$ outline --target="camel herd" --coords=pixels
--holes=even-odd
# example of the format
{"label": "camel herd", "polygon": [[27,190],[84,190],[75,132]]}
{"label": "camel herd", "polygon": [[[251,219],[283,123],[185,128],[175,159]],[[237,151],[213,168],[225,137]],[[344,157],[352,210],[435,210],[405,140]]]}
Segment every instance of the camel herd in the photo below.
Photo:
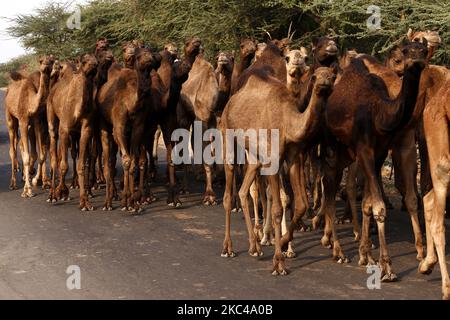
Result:
{"label": "camel herd", "polygon": [[[305,48],[290,49],[292,34],[284,39],[258,43],[251,39],[242,39],[236,61],[234,52],[219,52],[215,68],[205,59],[201,39],[194,37],[186,41],[182,58],[175,44],[166,44],[162,52],[154,52],[138,39],[124,44],[122,63],[115,58],[106,39],[97,40],[94,53],[80,56],[76,62],[60,61],[52,56],[41,57],[39,71],[27,75],[13,71],[5,99],[6,116],[10,141],[11,173],[10,189],[17,189],[16,173],[20,170],[16,147],[21,151],[23,186],[22,198],[34,197],[33,187],[49,188],[48,203],[69,199],[69,189],[66,183],[69,149],[73,164],[72,188],[79,188],[80,210],[94,210],[89,198],[100,183],[107,185],[103,211],[113,210],[113,200],[120,200],[121,210],[136,213],[155,200],[149,187],[155,172],[155,146],[161,133],[167,150],[168,206],[181,207],[179,194],[187,189],[186,165],[183,184],[177,183],[173,158],[175,145],[171,135],[179,128],[190,130],[195,121],[201,121],[203,129],[218,128],[224,135],[227,130],[278,130],[278,137],[267,141],[268,146],[277,143],[278,173],[263,175],[261,170],[271,164],[257,162],[240,165],[227,161],[221,165],[203,164],[206,182],[203,205],[217,205],[213,184],[214,176],[225,176],[224,205],[226,220],[222,257],[234,257],[231,236],[231,213],[242,209],[247,227],[250,255],[257,257],[263,255],[262,246],[274,244],[273,275],[287,275],[285,259],[296,256],[292,242],[295,230],[308,228],[302,220],[307,212],[318,211],[311,221],[314,229],[324,224],[322,245],[331,249],[337,263],[350,262],[340,245],[336,227],[336,193],[346,169],[346,215],[342,220],[353,220],[355,241],[359,241],[359,266],[378,264],[381,270],[381,281],[396,281],[385,237],[385,222],[389,206],[381,181],[381,167],[391,151],[395,173],[395,184],[411,217],[420,272],[429,275],[437,262],[441,266],[443,299],[450,299],[450,284],[445,255],[445,207],[450,175],[450,71],[442,66],[431,65],[429,61],[441,41],[436,32],[414,32],[410,30],[402,44],[392,49],[385,62],[381,63],[374,57],[351,50],[341,53],[335,38],[323,37],[314,40],[310,55]],[[378,231],[380,255],[377,260],[372,256],[371,223]],[[423,246],[418,210],[423,201],[426,226],[426,256]],[[358,184],[363,186],[361,228],[356,208]],[[421,159],[421,200],[417,186],[417,141]],[[123,170],[120,186],[116,185],[116,161],[119,153]],[[250,152],[248,141],[239,146]],[[50,173],[45,165],[48,155],[50,160]]]}

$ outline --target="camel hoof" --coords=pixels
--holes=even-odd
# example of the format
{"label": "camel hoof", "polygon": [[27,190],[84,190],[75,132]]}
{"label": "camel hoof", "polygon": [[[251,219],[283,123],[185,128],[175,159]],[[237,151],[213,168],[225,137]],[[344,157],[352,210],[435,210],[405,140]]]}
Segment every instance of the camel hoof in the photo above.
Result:
{"label": "camel hoof", "polygon": [[350,263],[350,259],[344,256],[345,257],[336,257],[336,262],[339,264],[345,264]]}
{"label": "camel hoof", "polygon": [[30,198],[35,197],[35,194],[30,190],[26,190],[28,191],[23,191],[22,196],[21,194],[22,198]]}
{"label": "camel hoof", "polygon": [[418,272],[424,275],[430,275],[433,271],[434,265],[437,263],[428,263],[426,259],[424,259],[419,263]]}
{"label": "camel hoof", "polygon": [[273,276],[284,276],[288,275],[288,272],[284,269],[280,270],[282,271],[276,270],[275,269],[272,273]]}
{"label": "camel hoof", "polygon": [[293,251],[286,251],[288,252],[283,252],[283,256],[284,256],[289,259],[292,259],[296,257],[296,253]]}
{"label": "camel hoof", "polygon": [[397,275],[395,273],[391,272],[390,272],[388,273],[387,273],[381,277],[381,282],[393,282],[397,281]]}
{"label": "camel hoof", "polygon": [[121,211],[125,212],[123,211],[127,211],[127,207],[123,207],[122,206]]}
{"label": "camel hoof", "polygon": [[221,257],[226,258],[232,258],[236,257],[236,254],[233,252],[230,253],[226,252],[224,253],[223,254],[222,252]]}
{"label": "camel hoof", "polygon": [[270,240],[271,239],[265,238],[264,237],[261,241],[261,245],[264,246],[271,246],[272,244]]}
{"label": "camel hoof", "polygon": [[101,209],[104,211],[111,211],[114,209],[110,206],[105,206]]}

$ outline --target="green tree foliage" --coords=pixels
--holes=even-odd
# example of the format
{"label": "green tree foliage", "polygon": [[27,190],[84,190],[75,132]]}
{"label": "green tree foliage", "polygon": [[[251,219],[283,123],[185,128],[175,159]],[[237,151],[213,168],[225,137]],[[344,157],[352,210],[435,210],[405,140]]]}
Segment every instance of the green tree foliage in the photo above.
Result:
{"label": "green tree foliage", "polygon": [[11,60],[7,63],[0,64],[0,88],[6,87],[8,85],[9,77],[9,72],[14,71],[20,71],[22,70],[29,73],[34,70],[38,69],[38,62],[36,57],[33,53],[29,55],[24,55]]}
{"label": "green tree foliage", "polygon": [[[107,37],[119,55],[121,43],[133,39],[143,39],[153,47],[160,49],[167,41],[173,41],[182,46],[186,37],[196,35],[202,38],[208,55],[212,57],[219,50],[237,49],[241,37],[253,37],[261,42],[268,39],[267,31],[275,38],[281,38],[287,35],[290,23],[295,31],[294,44],[309,47],[313,37],[328,34],[339,35],[341,49],[352,47],[359,51],[381,56],[401,40],[410,27],[414,30],[438,30],[444,42],[435,55],[435,63],[450,65],[450,0],[393,0],[387,1],[369,0],[200,0],[92,0],[81,8],[81,30],[69,30],[65,23],[71,12],[69,3],[50,3],[30,15],[20,15],[12,19],[12,25],[7,31],[11,36],[19,38],[26,48],[34,50],[37,54],[52,53],[62,58],[70,58],[82,52],[92,51],[97,38]],[[370,5],[378,5],[381,10],[381,29],[371,32],[365,23],[370,16],[366,11]]]}

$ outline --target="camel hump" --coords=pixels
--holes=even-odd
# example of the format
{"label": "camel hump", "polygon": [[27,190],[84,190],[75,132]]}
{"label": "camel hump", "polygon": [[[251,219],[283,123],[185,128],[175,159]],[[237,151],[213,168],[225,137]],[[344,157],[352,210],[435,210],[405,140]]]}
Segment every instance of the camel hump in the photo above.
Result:
{"label": "camel hump", "polygon": [[26,79],[26,77],[22,74],[21,73],[16,71],[12,71],[11,73],[10,71],[10,76],[13,81],[20,81]]}

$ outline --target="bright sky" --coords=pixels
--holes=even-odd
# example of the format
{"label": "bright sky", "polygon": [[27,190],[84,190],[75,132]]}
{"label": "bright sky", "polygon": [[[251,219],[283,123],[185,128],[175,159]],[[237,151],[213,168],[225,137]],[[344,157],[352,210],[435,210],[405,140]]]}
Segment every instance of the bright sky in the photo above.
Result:
{"label": "bright sky", "polygon": [[[3,18],[11,18],[19,14],[29,14],[33,12],[36,8],[42,7],[45,3],[50,2],[61,2],[57,0],[8,0],[6,1],[2,1],[1,5],[0,16],[0,63],[3,63],[13,58],[26,53],[25,49],[21,45],[17,39],[11,39],[11,37],[5,33],[5,29],[9,25],[8,21]],[[86,1],[78,0],[80,1],[75,1],[75,3],[82,3]]]}

